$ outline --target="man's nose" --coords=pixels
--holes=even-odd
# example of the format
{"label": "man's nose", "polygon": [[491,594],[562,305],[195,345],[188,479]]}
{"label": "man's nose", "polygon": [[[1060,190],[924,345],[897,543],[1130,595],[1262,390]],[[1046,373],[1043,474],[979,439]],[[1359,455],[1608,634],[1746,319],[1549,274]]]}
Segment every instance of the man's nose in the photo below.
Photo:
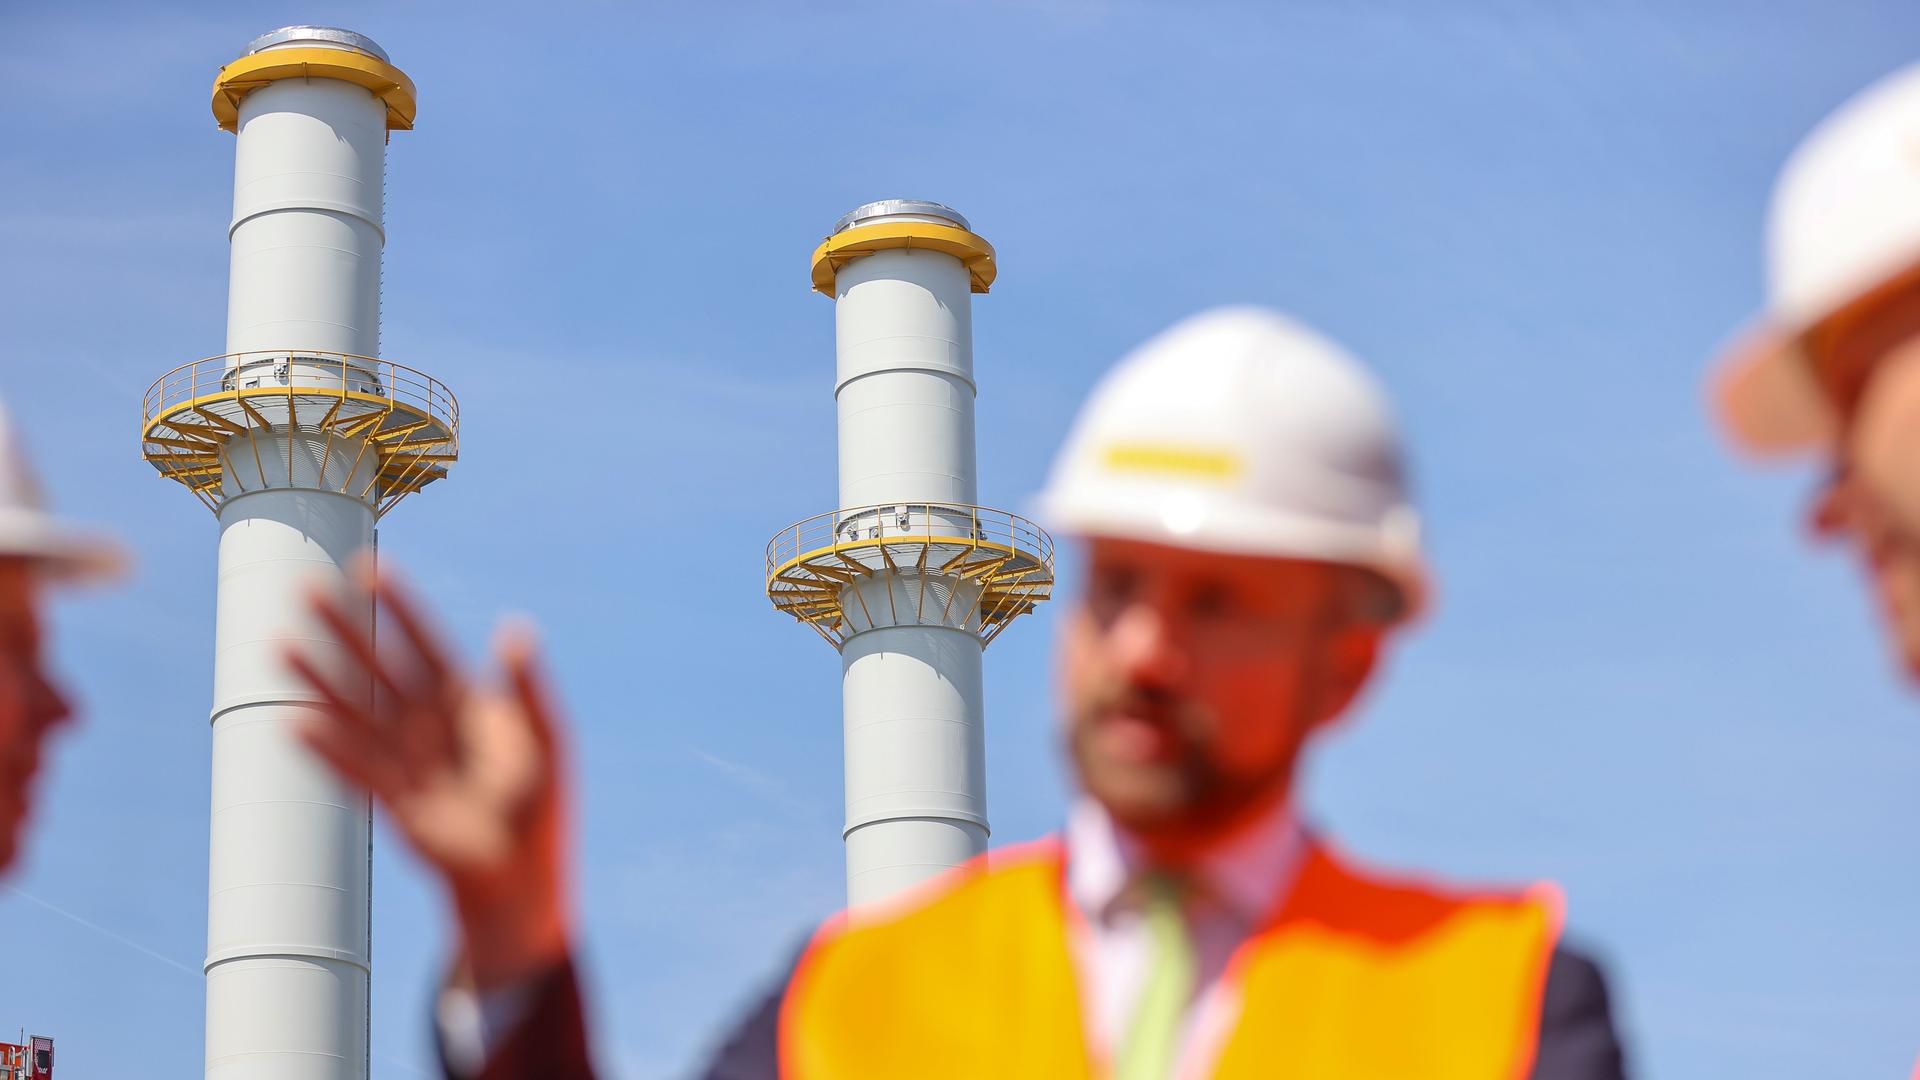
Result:
{"label": "man's nose", "polygon": [[74,714],[71,703],[55,682],[43,673],[38,673],[36,677],[37,690],[35,694],[35,715],[41,727],[50,728],[67,720]]}
{"label": "man's nose", "polygon": [[1817,492],[1808,510],[1807,521],[1809,529],[1817,538],[1828,539],[1840,536],[1855,524],[1856,513],[1855,498],[1849,478],[1842,474],[1831,479]]}
{"label": "man's nose", "polygon": [[1129,679],[1152,685],[1167,685],[1177,682],[1185,676],[1189,661],[1184,635],[1177,621],[1164,606],[1148,602],[1138,602],[1129,606],[1114,623],[1109,639],[1118,666]]}

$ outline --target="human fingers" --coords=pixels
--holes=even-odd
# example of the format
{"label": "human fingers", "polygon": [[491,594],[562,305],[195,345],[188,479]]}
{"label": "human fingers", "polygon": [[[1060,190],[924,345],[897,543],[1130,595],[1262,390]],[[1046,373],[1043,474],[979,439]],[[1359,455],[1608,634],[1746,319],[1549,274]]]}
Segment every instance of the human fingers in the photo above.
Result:
{"label": "human fingers", "polygon": [[353,566],[354,575],[399,628],[419,666],[428,677],[436,681],[445,681],[455,676],[458,666],[451,661],[439,635],[431,630],[419,603],[399,575],[390,570],[379,570],[374,566],[371,555],[357,556]]}
{"label": "human fingers", "polygon": [[423,776],[456,765],[458,754],[451,741],[440,737],[436,721],[422,719],[416,714],[429,706],[401,704],[396,718],[391,722],[382,722],[372,709],[336,686],[307,658],[297,653],[290,653],[288,663],[321,697],[320,706],[333,718],[333,722],[343,727],[371,753],[395,762],[409,781],[417,783]]}
{"label": "human fingers", "polygon": [[456,664],[451,661],[437,634],[431,631],[417,603],[395,573],[376,571],[369,555],[358,558],[353,572],[370,587],[375,601],[401,631],[400,637],[414,661],[413,698],[406,707],[411,713],[405,726],[408,748],[416,754],[456,760],[462,751],[457,724],[457,712],[465,706],[466,691]]}
{"label": "human fingers", "polygon": [[414,695],[407,690],[375,651],[368,626],[357,626],[338,597],[325,590],[316,589],[309,593],[309,602],[312,612],[347,650],[354,664],[375,681],[380,690],[389,696],[399,712],[405,712]]}
{"label": "human fingers", "polygon": [[545,760],[545,771],[552,772],[556,764],[559,739],[557,709],[538,654],[537,632],[530,621],[521,616],[505,620],[496,635],[495,656],[506,676],[512,696],[528,720],[529,730]]}
{"label": "human fingers", "polygon": [[285,657],[288,666],[320,697],[319,704],[333,723],[352,729],[358,734],[377,743],[383,739],[385,733],[375,719],[372,707],[337,687],[304,653],[289,649]]}
{"label": "human fingers", "polygon": [[295,730],[302,743],[325,762],[346,782],[369,792],[391,810],[415,787],[406,772],[375,736],[364,730],[329,719],[310,718],[297,724]]}

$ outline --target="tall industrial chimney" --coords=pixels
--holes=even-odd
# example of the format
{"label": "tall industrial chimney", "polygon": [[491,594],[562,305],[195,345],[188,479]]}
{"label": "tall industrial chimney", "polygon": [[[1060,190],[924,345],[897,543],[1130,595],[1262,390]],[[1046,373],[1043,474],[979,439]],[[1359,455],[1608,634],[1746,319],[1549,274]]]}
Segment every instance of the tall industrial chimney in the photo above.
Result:
{"label": "tall industrial chimney", "polygon": [[884,200],[863,205],[841,218],[813,254],[812,285],[836,300],[840,509],[799,522],[776,535],[767,551],[767,590],[775,606],[809,625],[838,648],[842,659],[848,895],[854,907],[881,899],[984,852],[988,834],[982,703],[982,651],[1012,620],[1048,597],[1052,584],[1052,544],[1043,530],[1021,517],[977,505],[970,295],[987,292],[996,274],[993,247],[949,206],[916,200]]}
{"label": "tall industrial chimney", "polygon": [[143,456],[164,476],[185,485],[215,513],[219,526],[213,705],[205,1073],[220,1080],[363,1080],[368,1074],[371,806],[301,747],[294,726],[318,707],[281,658],[293,641],[311,654],[343,657],[345,647],[307,613],[303,592],[315,585],[340,585],[350,556],[373,545],[375,520],[406,495],[441,477],[457,454],[458,406],[442,383],[379,356],[385,153],[389,132],[413,127],[414,85],[369,37],[332,27],[292,26],[256,38],[214,81],[213,114],[237,138],[226,352],[176,368],[149,388],[142,407]]}

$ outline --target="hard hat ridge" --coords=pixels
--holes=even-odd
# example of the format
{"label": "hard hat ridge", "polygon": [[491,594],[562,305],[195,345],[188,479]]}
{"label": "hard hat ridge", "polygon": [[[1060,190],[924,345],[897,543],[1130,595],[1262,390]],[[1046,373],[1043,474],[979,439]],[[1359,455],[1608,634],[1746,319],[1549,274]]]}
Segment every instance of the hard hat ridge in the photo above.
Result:
{"label": "hard hat ridge", "polygon": [[1767,241],[1770,308],[1783,321],[1803,325],[1817,320],[1860,293],[1920,260],[1920,137],[1920,65],[1912,65],[1877,81],[1830,114],[1796,149],[1778,179],[1771,200]]}
{"label": "hard hat ridge", "polygon": [[1042,501],[1044,513],[1066,531],[1132,538],[1206,550],[1340,563],[1376,571],[1398,587],[1404,610],[1415,609],[1424,590],[1416,513],[1408,500],[1397,431],[1384,391],[1368,371],[1336,344],[1283,314],[1256,307],[1231,307],[1200,313],[1159,334],[1125,357],[1095,388],[1060,453]]}

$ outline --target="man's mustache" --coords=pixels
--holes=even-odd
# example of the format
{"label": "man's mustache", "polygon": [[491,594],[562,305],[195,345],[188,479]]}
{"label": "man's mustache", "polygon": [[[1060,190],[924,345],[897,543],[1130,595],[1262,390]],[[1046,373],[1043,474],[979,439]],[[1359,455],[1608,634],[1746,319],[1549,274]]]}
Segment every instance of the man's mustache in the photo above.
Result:
{"label": "man's mustache", "polygon": [[1093,714],[1124,713],[1171,725],[1179,725],[1190,704],[1183,698],[1161,687],[1128,682],[1120,682],[1101,686],[1090,702]]}

